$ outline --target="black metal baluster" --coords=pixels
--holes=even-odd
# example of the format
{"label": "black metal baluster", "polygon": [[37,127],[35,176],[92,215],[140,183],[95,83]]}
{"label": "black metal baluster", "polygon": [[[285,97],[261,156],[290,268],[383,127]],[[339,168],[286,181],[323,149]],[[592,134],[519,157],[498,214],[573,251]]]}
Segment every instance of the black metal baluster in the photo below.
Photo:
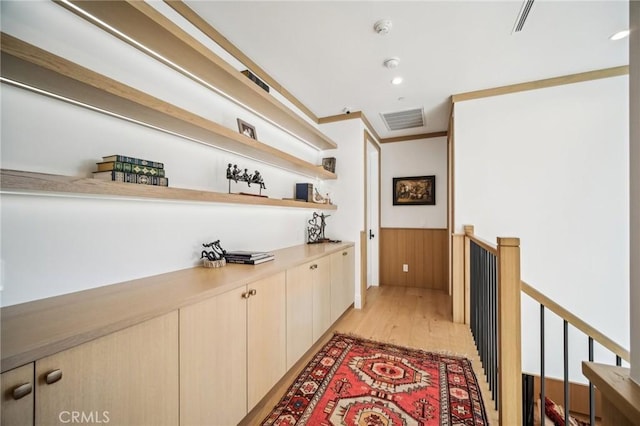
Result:
{"label": "black metal baluster", "polygon": [[[595,426],[595,396],[594,385],[589,380],[589,410],[590,426]],[[593,338],[589,336],[588,339],[589,363],[594,361],[594,349],[593,342],[594,344]]]}
{"label": "black metal baluster", "polygon": [[478,318],[477,320],[479,299],[478,294],[478,281],[477,276],[478,272],[477,263],[477,256],[476,245],[472,241],[471,246],[471,265],[473,269],[471,276],[472,281],[471,283],[471,287],[473,294],[473,302],[472,306],[473,310],[472,315],[472,322],[474,338],[477,348],[478,346]]}
{"label": "black metal baluster", "polygon": [[499,345],[497,329],[498,319],[497,287],[496,255],[491,254],[491,265],[492,287],[493,294],[492,298],[494,302],[493,307],[493,324],[492,333],[494,337],[493,342],[493,377],[494,387],[495,409],[498,410],[499,400],[498,394],[499,390],[498,381],[498,345]]}
{"label": "black metal baluster", "polygon": [[496,256],[471,240],[470,245],[470,283],[471,313],[470,326],[491,393],[498,410],[498,357],[497,312],[497,293]]}
{"label": "black metal baluster", "polygon": [[471,300],[470,313],[470,321],[471,331],[477,348],[477,342],[476,325],[475,316],[477,303],[476,296],[476,283],[475,276],[476,272],[475,263],[475,250],[474,243],[470,241],[470,296]]}
{"label": "black metal baluster", "polygon": [[540,356],[541,361],[540,372],[541,379],[540,380],[540,402],[541,400],[540,409],[540,419],[545,419],[545,381],[546,383],[545,374],[545,306],[542,304],[540,304],[540,345],[541,349]]}
{"label": "black metal baluster", "polygon": [[486,345],[485,326],[485,315],[486,311],[485,306],[485,294],[484,277],[482,273],[482,256],[483,258],[481,249],[478,257],[480,274],[479,275],[480,304],[479,305],[480,316],[479,343],[481,359],[482,365],[486,375],[487,368],[486,367],[486,360],[485,349]]}
{"label": "black metal baluster", "polygon": [[570,407],[569,396],[568,357],[568,321],[563,319],[564,336],[563,341],[564,339],[564,394],[565,416],[565,425],[569,425],[569,415]]}
{"label": "black metal baluster", "polygon": [[620,356],[616,355],[616,366],[620,367],[622,364],[622,360]]}
{"label": "black metal baluster", "polygon": [[489,276],[490,306],[490,322],[489,326],[490,344],[490,360],[491,388],[495,403],[497,405],[496,391],[497,389],[495,377],[496,377],[497,371],[495,363],[496,361],[495,353],[496,343],[496,336],[494,330],[495,324],[496,304],[494,283],[494,262],[493,255],[489,253],[488,272]]}

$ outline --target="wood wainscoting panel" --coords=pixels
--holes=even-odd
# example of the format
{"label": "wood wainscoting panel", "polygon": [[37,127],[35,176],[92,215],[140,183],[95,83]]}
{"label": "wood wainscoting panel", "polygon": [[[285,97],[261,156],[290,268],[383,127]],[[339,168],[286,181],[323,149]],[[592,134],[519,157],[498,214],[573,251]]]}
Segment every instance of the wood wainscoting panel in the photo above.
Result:
{"label": "wood wainscoting panel", "polygon": [[[380,285],[416,287],[438,290],[448,291],[448,280],[447,259],[448,241],[446,229],[400,228],[380,228]],[[403,272],[403,264],[408,264],[408,272]]]}

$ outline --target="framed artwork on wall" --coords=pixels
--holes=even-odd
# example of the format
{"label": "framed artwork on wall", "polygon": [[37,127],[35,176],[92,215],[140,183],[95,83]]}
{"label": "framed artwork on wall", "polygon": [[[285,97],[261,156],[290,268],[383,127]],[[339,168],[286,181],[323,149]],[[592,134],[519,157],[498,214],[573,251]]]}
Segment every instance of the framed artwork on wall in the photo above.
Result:
{"label": "framed artwork on wall", "polygon": [[237,120],[239,131],[242,134],[255,140],[257,140],[257,136],[256,132],[255,127],[244,121],[239,118]]}
{"label": "framed artwork on wall", "polygon": [[335,157],[329,157],[327,158],[323,158],[322,161],[322,165],[324,169],[333,173],[335,173],[336,159]]}
{"label": "framed artwork on wall", "polygon": [[435,175],[429,176],[403,177],[393,178],[393,205],[436,205],[436,198]]}

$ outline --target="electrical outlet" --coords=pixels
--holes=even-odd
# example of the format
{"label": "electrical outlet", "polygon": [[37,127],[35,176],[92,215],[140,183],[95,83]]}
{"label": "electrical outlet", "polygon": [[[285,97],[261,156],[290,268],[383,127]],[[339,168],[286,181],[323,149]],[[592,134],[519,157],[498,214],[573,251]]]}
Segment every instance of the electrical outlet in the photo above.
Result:
{"label": "electrical outlet", "polygon": [[408,272],[409,268],[408,264],[403,264],[403,272]]}

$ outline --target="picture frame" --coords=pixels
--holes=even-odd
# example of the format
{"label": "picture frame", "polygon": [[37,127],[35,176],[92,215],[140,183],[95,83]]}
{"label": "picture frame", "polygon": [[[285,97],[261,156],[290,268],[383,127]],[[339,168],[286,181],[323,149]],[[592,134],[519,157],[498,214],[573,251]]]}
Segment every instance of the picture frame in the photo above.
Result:
{"label": "picture frame", "polygon": [[335,157],[328,157],[322,159],[322,167],[326,170],[332,173],[335,173],[336,159]]}
{"label": "picture frame", "polygon": [[252,139],[257,140],[257,134],[254,126],[239,118],[237,118],[238,128],[240,133]]}
{"label": "picture frame", "polygon": [[401,177],[394,177],[392,186],[393,192],[393,206],[419,205],[436,205],[436,184],[435,175],[427,176]]}

